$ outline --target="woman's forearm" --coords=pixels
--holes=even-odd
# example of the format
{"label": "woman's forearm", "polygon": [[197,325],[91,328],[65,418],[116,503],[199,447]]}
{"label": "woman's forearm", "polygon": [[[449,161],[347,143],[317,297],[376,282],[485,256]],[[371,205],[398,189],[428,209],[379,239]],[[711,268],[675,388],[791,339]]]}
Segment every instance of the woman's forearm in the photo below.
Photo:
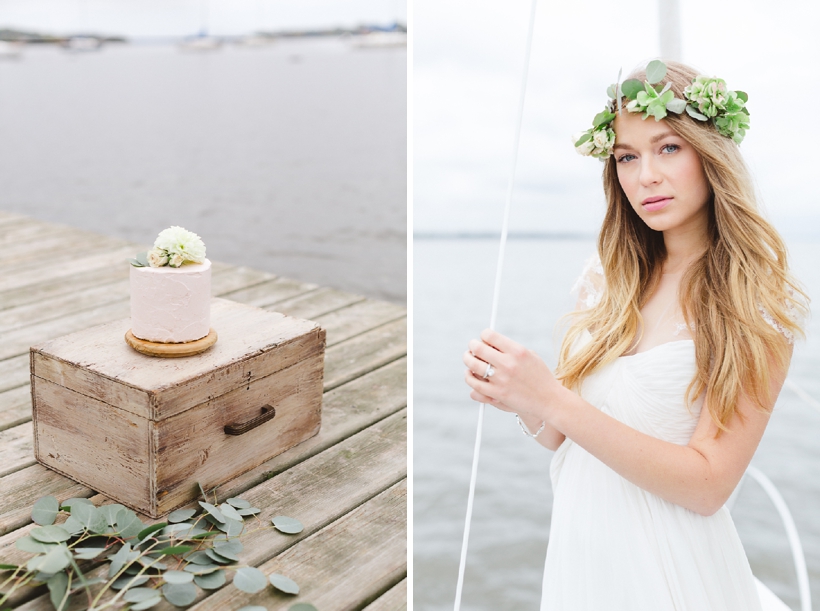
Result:
{"label": "woman's forearm", "polygon": [[703,515],[712,515],[721,505],[717,498],[717,484],[711,472],[708,460],[695,449],[664,441],[638,431],[601,411],[570,390],[559,388],[555,403],[550,410],[551,415],[549,424],[633,484],[662,498]]}
{"label": "woman's forearm", "polygon": [[534,439],[540,444],[550,450],[555,451],[565,439],[565,435],[550,424],[545,422],[541,419],[524,416],[520,418],[524,423],[531,434],[535,434],[544,422],[544,430]]}

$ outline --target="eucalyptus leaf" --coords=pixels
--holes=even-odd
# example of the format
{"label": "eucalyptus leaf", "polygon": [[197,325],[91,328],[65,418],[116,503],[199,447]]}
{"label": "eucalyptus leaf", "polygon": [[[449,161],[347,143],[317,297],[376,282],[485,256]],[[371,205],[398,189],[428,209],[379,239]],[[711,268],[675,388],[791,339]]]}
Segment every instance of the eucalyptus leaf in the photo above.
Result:
{"label": "eucalyptus leaf", "polygon": [[218,565],[209,563],[210,564],[189,564],[185,566],[184,570],[194,575],[203,575],[211,573],[222,568]]}
{"label": "eucalyptus leaf", "polygon": [[130,264],[135,267],[146,267],[136,259],[134,258],[129,258],[127,259]]}
{"label": "eucalyptus leaf", "polygon": [[36,501],[33,507],[31,515],[33,522],[41,526],[53,525],[56,517],[60,510],[59,503],[57,499],[53,496],[45,496]]}
{"label": "eucalyptus leaf", "polygon": [[593,134],[591,130],[587,130],[589,131],[584,132],[577,142],[573,145],[577,147],[590,140],[592,140],[593,136]]}
{"label": "eucalyptus leaf", "polygon": [[740,99],[745,103],[749,102],[748,101],[748,95],[745,91],[736,90],[735,93],[739,99]]}
{"label": "eucalyptus leaf", "polygon": [[299,520],[285,516],[277,516],[271,519],[274,526],[283,533],[290,534],[297,534],[303,531],[304,527]]}
{"label": "eucalyptus leaf", "polygon": [[0,570],[15,570],[19,568],[19,566],[10,564],[0,563]]}
{"label": "eucalyptus leaf", "polygon": [[243,567],[236,570],[233,581],[233,584],[242,591],[251,594],[256,593],[264,589],[267,585],[268,581],[264,573],[256,567]]}
{"label": "eucalyptus leaf", "polygon": [[614,119],[616,115],[606,110],[599,112],[594,118],[593,121],[593,127],[599,127],[610,122]]}
{"label": "eucalyptus leaf", "polygon": [[228,518],[226,518],[224,523],[220,524],[216,524],[217,528],[223,531],[229,538],[238,537],[242,532],[244,528],[243,522]]}
{"label": "eucalyptus leaf", "polygon": [[205,565],[210,564],[210,560],[207,556],[204,550],[198,550],[186,556],[185,560],[190,563]]}
{"label": "eucalyptus leaf", "polygon": [[158,593],[156,597],[147,600],[136,604],[130,607],[130,611],[143,611],[152,607],[158,604],[162,601],[162,597]]}
{"label": "eucalyptus leaf", "polygon": [[89,560],[95,558],[106,550],[106,548],[94,548],[78,547],[73,549],[75,558],[83,560]]}
{"label": "eucalyptus leaf", "polygon": [[666,109],[677,114],[681,114],[685,109],[687,104],[686,101],[679,98],[675,98],[666,103]]}
{"label": "eucalyptus leaf", "polygon": [[68,587],[68,578],[65,572],[60,572],[55,574],[47,581],[47,585],[51,602],[56,611],[62,611],[65,605],[62,604]]}
{"label": "eucalyptus leaf", "polygon": [[300,602],[290,606],[287,611],[318,611],[318,609],[313,605],[309,603]]}
{"label": "eucalyptus leaf", "polygon": [[145,540],[149,536],[153,533],[164,528],[168,523],[159,523],[147,527],[142,530],[137,534],[137,538],[141,542]]}
{"label": "eucalyptus leaf", "polygon": [[238,560],[237,555],[243,551],[243,546],[241,542],[237,540],[231,540],[227,541],[217,541],[214,545],[214,550],[219,554],[227,558]]}
{"label": "eucalyptus leaf", "polygon": [[127,590],[122,598],[127,602],[136,603],[151,599],[159,595],[159,591],[153,588],[147,588],[137,587]]}
{"label": "eucalyptus leaf", "polygon": [[238,497],[235,497],[227,499],[227,503],[237,509],[246,509],[251,507],[251,505],[248,501]]}
{"label": "eucalyptus leaf", "polygon": [[229,564],[233,562],[233,561],[218,554],[212,549],[205,550],[208,557],[215,562],[219,564]]}
{"label": "eucalyptus leaf", "polygon": [[61,509],[65,510],[66,509],[71,510],[75,504],[81,504],[94,505],[89,499],[81,497],[73,497],[66,500],[61,503]]}
{"label": "eucalyptus leaf", "polygon": [[144,267],[150,267],[150,265],[147,258],[147,252],[141,252],[143,253],[138,253],[135,257],[138,262]]}
{"label": "eucalyptus leaf", "polygon": [[105,531],[108,525],[105,516],[92,504],[87,504],[77,503],[71,509],[71,515],[77,519],[81,524],[93,533],[101,533]]}
{"label": "eucalyptus leaf", "polygon": [[143,575],[138,577],[129,575],[123,575],[112,582],[111,587],[112,589],[117,590],[125,589],[133,587],[137,587],[145,583],[149,580],[149,577]]}
{"label": "eucalyptus leaf", "polygon": [[68,531],[72,536],[79,535],[85,531],[85,527],[73,516],[69,516],[61,525],[64,529]]}
{"label": "eucalyptus leaf", "polygon": [[67,541],[71,537],[70,533],[60,526],[56,525],[50,525],[32,529],[30,536],[43,543],[57,543]]}
{"label": "eucalyptus leaf", "polygon": [[109,504],[100,506],[98,510],[102,515],[108,526],[113,526],[117,525],[117,516],[120,511],[126,508],[120,504]]}
{"label": "eucalyptus leaf", "polygon": [[22,551],[33,553],[46,553],[58,545],[57,544],[45,543],[39,541],[29,536],[25,536],[20,538],[15,542],[15,546]]}
{"label": "eucalyptus leaf", "polygon": [[226,582],[226,574],[224,570],[220,570],[204,575],[195,575],[194,579],[194,583],[204,590],[211,590],[221,588]]}
{"label": "eucalyptus leaf", "polygon": [[298,594],[300,589],[297,583],[291,579],[283,575],[276,573],[269,575],[269,580],[272,586],[285,593],[294,595]]}
{"label": "eucalyptus leaf", "polygon": [[168,523],[175,523],[184,522],[192,517],[196,514],[196,509],[181,509],[173,511],[167,518]]}
{"label": "eucalyptus leaf", "polygon": [[685,109],[687,113],[692,117],[698,120],[703,121],[707,121],[708,117],[698,112],[691,104],[687,104]]}
{"label": "eucalyptus leaf", "polygon": [[227,503],[222,503],[218,508],[224,517],[228,519],[232,519],[241,522],[244,521],[242,517],[234,507]]}
{"label": "eucalyptus leaf", "polygon": [[642,82],[636,79],[628,79],[621,84],[621,90],[624,96],[632,100],[636,99],[637,95],[640,91],[644,91],[644,86]]}
{"label": "eucalyptus leaf", "polygon": [[616,84],[613,84],[609,85],[606,91],[607,96],[611,99],[614,99],[616,96]]}
{"label": "eucalyptus leaf", "polygon": [[261,509],[254,507],[245,508],[239,509],[236,511],[242,516],[251,516],[259,514],[261,511]]}
{"label": "eucalyptus leaf", "polygon": [[193,576],[190,572],[175,570],[168,570],[163,573],[163,579],[168,583],[178,584],[191,583],[193,580]]}
{"label": "eucalyptus leaf", "polygon": [[211,504],[206,502],[200,501],[199,505],[203,508],[220,523],[224,523],[226,520],[224,516],[217,507]]}
{"label": "eucalyptus leaf", "polygon": [[119,510],[116,517],[116,525],[120,535],[124,539],[130,539],[137,536],[143,529],[144,525],[141,520],[134,511],[128,508],[124,508]]}
{"label": "eucalyptus leaf", "polygon": [[160,550],[159,553],[161,555],[171,555],[184,554],[190,552],[195,548],[188,546],[180,545],[182,546],[171,546]]}
{"label": "eucalyptus leaf", "polygon": [[162,594],[168,602],[175,606],[182,607],[190,605],[195,600],[197,591],[193,583],[184,583],[180,584],[172,583],[166,583],[162,588]]}
{"label": "eucalyptus leaf", "polygon": [[667,68],[663,62],[659,60],[653,60],[647,65],[646,72],[646,79],[648,83],[653,84],[659,83],[666,76]]}
{"label": "eucalyptus leaf", "polygon": [[113,578],[126,564],[128,562],[131,551],[131,546],[129,542],[125,542],[119,550],[114,555],[109,556],[110,562],[108,574],[108,578]]}
{"label": "eucalyptus leaf", "polygon": [[57,546],[45,554],[36,556],[30,559],[26,566],[29,571],[39,571],[52,574],[61,571],[69,565],[71,561],[71,555],[67,548],[63,546]]}
{"label": "eucalyptus leaf", "polygon": [[151,568],[163,571],[169,567],[167,565],[156,558],[141,556],[137,560],[140,564],[147,568]]}

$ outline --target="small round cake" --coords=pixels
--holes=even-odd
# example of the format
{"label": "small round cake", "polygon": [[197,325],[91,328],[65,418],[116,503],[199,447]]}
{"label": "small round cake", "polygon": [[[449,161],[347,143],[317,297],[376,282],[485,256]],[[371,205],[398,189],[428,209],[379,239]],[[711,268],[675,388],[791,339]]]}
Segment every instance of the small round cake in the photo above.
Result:
{"label": "small round cake", "polygon": [[208,335],[210,330],[211,264],[207,258],[201,263],[185,263],[178,267],[141,267],[131,266],[130,277],[131,331],[136,338],[159,343],[179,343],[195,341]]}

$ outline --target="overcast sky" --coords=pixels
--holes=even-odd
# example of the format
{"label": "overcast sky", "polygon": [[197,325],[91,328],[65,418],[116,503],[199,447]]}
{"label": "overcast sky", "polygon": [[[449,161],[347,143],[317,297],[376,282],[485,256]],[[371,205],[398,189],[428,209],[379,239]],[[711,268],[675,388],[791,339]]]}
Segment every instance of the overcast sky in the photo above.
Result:
{"label": "overcast sky", "polygon": [[[413,4],[414,64],[414,117],[415,231],[492,231],[500,228],[510,162],[530,4],[529,0],[475,3],[468,0],[416,0]],[[619,67],[626,72],[660,54],[657,2],[617,3],[601,0],[541,1],[538,8],[511,223],[514,230],[596,232],[603,212],[600,162],[575,154],[570,135],[588,128],[606,101],[605,88],[616,79]],[[761,191],[765,209],[782,231],[820,234],[820,199],[814,182],[817,170],[812,117],[820,95],[820,38],[817,31],[820,4],[812,0],[783,0],[774,5],[769,0],[680,0],[684,60],[704,73],[724,78],[730,88],[748,91],[752,127],[741,147]]]}
{"label": "overcast sky", "polygon": [[129,36],[177,36],[198,33],[204,15],[209,33],[225,35],[249,33],[253,31],[336,26],[351,26],[363,23],[389,23],[407,20],[406,2],[402,0],[111,0],[0,0],[0,27],[12,27],[60,33],[79,31],[119,34]]}

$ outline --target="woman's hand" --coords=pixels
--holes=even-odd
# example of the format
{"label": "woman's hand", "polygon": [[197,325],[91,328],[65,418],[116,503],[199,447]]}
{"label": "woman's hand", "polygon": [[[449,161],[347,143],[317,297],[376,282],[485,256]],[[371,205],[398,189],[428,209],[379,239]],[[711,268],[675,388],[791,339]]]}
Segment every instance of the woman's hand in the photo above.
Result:
{"label": "woman's hand", "polygon": [[[562,385],[554,377],[551,371],[538,355],[506,337],[487,328],[481,334],[481,340],[470,340],[469,350],[464,353],[463,360],[468,369],[465,375],[465,381],[472,389],[470,396],[474,400],[491,405],[504,411],[517,413],[523,418],[530,418],[550,422],[550,407]],[[490,364],[494,372],[488,377],[484,377]]]}

